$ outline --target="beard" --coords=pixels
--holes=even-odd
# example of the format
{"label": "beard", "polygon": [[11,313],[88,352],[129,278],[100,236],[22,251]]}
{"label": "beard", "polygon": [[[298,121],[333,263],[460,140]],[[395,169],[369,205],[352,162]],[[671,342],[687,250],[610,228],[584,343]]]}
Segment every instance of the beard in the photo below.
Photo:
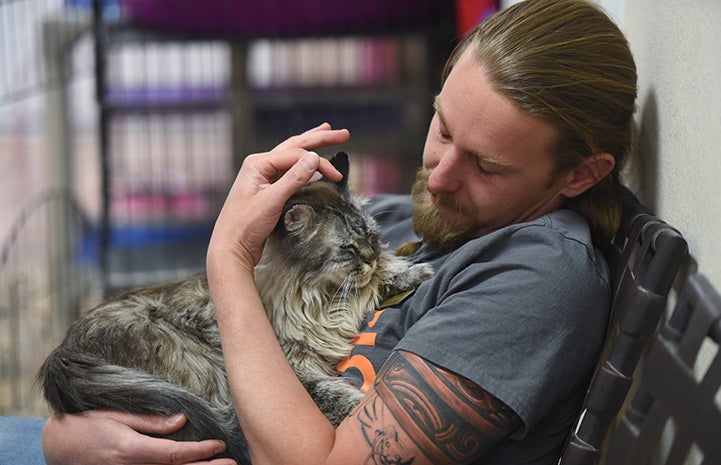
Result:
{"label": "beard", "polygon": [[[460,204],[450,195],[446,193],[436,193],[432,195],[428,188],[428,179],[431,171],[423,168],[418,171],[412,190],[412,201],[413,223],[415,231],[423,241],[446,250],[451,249],[479,235],[480,225],[476,218],[476,212],[472,209]],[[433,195],[435,202],[458,213],[457,217],[450,219],[431,201]]]}

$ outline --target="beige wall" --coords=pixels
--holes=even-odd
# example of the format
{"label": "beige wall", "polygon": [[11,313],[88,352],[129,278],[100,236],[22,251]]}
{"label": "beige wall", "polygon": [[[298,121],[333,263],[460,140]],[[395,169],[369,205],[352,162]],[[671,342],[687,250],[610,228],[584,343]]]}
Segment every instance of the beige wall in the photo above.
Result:
{"label": "beige wall", "polygon": [[[641,178],[641,197],[666,220],[681,230],[688,242],[694,267],[708,277],[717,289],[721,290],[721,171],[721,2],[717,0],[704,0],[677,2],[670,0],[626,0],[622,24],[636,58],[639,75],[639,105],[638,118],[641,128],[641,150],[645,163]],[[702,350],[699,357],[701,366],[708,365],[714,354],[714,350]]]}
{"label": "beige wall", "polygon": [[669,0],[626,0],[620,22],[636,58],[639,75],[638,119],[641,129],[641,152],[645,163],[641,172],[640,197],[670,223],[680,229],[689,242],[690,252],[695,264],[714,284],[717,289],[721,289],[721,2],[717,0],[702,0],[681,2]]}

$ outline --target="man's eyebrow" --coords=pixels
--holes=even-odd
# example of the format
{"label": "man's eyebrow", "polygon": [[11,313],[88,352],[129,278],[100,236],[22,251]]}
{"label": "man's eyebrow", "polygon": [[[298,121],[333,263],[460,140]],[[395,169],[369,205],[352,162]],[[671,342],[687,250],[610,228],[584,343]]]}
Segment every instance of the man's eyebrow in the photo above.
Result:
{"label": "man's eyebrow", "polygon": [[435,112],[441,121],[445,126],[445,119],[444,119],[439,100],[439,96],[437,95],[436,95],[433,100],[433,104],[432,105]]}
{"label": "man's eyebrow", "polygon": [[[486,163],[496,166],[505,170],[515,170],[516,168],[511,164],[497,159],[497,158],[466,148],[466,153]],[[433,108],[441,123],[447,128],[447,124],[442,111],[438,95],[435,95],[433,102]]]}

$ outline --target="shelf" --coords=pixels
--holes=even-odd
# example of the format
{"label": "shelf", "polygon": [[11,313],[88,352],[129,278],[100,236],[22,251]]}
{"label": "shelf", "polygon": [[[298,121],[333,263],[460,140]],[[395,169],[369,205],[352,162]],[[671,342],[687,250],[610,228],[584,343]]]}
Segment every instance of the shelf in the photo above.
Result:
{"label": "shelf", "polygon": [[[407,192],[421,159],[433,96],[428,75],[440,74],[436,61],[440,24],[429,29],[406,27],[336,31],[346,42],[333,46],[328,29],[321,35],[300,34],[303,40],[286,40],[294,33],[280,38],[275,34],[227,34],[208,31],[182,32],[149,28],[123,21],[104,23],[97,46],[101,53],[99,63],[101,123],[105,177],[104,219],[107,250],[103,250],[106,283],[112,289],[165,281],[204,269],[207,243],[219,205],[208,205],[204,211],[193,211],[193,221],[180,221],[166,198],[157,199],[153,192],[185,192],[183,182],[187,182],[187,193],[211,189],[219,193],[226,176],[228,188],[244,155],[273,147],[292,134],[300,133],[324,121],[351,130],[351,140],[338,149],[349,151],[353,165],[351,179],[354,187],[363,193]],[[264,58],[260,51],[270,48],[277,50]],[[247,63],[259,59],[250,70]],[[455,31],[446,36],[450,44]],[[262,37],[274,38],[259,44]],[[282,71],[271,68],[280,63]],[[317,54],[330,51],[328,57]]]}

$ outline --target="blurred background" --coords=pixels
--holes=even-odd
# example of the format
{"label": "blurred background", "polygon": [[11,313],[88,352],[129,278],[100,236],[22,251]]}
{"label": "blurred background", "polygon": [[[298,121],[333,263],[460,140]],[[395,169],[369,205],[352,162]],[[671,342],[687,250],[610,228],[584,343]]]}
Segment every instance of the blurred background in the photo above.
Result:
{"label": "blurred background", "polygon": [[368,0],[342,3],[331,0],[0,0],[0,415],[43,416],[48,413],[33,382],[38,367],[71,322],[102,299],[126,288],[176,279],[203,270],[206,246],[215,216],[245,154],[267,150],[288,136],[325,122],[351,130],[352,140],[342,148],[352,154],[351,186],[359,195],[408,191],[420,162],[433,97],[439,89],[442,65],[460,36],[481,18],[501,7],[493,0]]}

